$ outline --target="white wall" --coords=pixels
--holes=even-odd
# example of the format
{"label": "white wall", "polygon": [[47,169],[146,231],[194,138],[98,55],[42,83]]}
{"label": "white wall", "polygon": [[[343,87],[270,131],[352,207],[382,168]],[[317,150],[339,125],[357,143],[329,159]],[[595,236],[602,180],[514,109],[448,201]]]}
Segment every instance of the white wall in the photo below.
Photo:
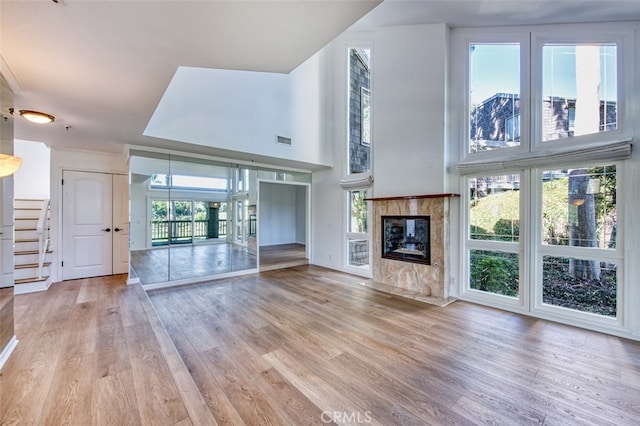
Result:
{"label": "white wall", "polygon": [[[281,184],[277,183],[261,182],[259,193],[259,236],[260,246],[266,246],[291,243],[304,242],[304,230],[302,233],[302,241],[300,241],[300,235],[299,228],[306,226],[304,219],[304,212],[300,218],[300,210],[304,210],[304,204],[299,208],[299,204],[304,203],[305,199],[304,193],[301,197],[300,192],[299,185]],[[302,220],[302,224],[298,223]]]}
{"label": "white wall", "polygon": [[289,82],[291,89],[291,112],[292,144],[294,149],[303,149],[308,161],[318,164],[329,165],[333,164],[332,150],[328,149],[326,143],[331,130],[331,110],[329,102],[331,91],[331,72],[331,55],[327,49],[323,49],[290,73]]}
{"label": "white wall", "polygon": [[373,157],[374,189],[375,197],[443,193],[445,178],[445,83],[447,32],[445,24],[382,28],[375,33],[373,55],[373,87],[372,91],[373,113]]}
{"label": "white wall", "polygon": [[369,194],[375,197],[437,193],[445,192],[446,173],[445,160],[445,105],[448,32],[445,24],[425,25],[381,28],[366,32],[346,32],[325,48],[324,57],[332,62],[331,75],[326,81],[331,81],[330,100],[333,112],[330,123],[332,130],[326,149],[332,150],[334,168],[314,173],[312,188],[312,252],[311,263],[339,270],[355,272],[346,268],[346,191],[339,186],[339,181],[347,174],[347,65],[347,49],[351,47],[372,46],[372,167],[374,182]]}
{"label": "white wall", "polygon": [[14,154],[23,160],[21,167],[14,173],[14,194],[15,198],[37,199],[50,199],[50,149],[43,143],[16,139],[14,142]]}

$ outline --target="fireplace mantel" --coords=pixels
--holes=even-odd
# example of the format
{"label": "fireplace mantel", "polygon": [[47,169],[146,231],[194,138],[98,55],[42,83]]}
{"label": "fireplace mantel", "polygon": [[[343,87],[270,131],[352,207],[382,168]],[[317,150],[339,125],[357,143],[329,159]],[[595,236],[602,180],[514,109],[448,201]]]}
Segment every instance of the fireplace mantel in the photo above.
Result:
{"label": "fireplace mantel", "polygon": [[388,201],[407,200],[418,199],[441,198],[445,198],[458,197],[460,194],[452,193],[443,193],[441,194],[434,194],[412,195],[401,196],[385,197],[375,197],[365,198],[365,201],[370,201],[374,202],[381,201]]}

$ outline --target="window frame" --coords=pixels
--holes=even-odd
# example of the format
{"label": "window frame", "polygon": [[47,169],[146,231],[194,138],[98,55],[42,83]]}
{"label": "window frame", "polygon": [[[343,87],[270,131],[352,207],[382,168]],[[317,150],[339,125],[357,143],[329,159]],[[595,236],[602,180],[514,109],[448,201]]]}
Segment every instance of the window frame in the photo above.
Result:
{"label": "window frame", "polygon": [[[537,313],[562,319],[566,321],[584,322],[593,326],[622,327],[624,315],[624,287],[626,283],[624,279],[624,249],[625,197],[616,196],[616,221],[619,228],[617,233],[616,249],[608,249],[544,244],[542,240],[542,220],[533,220],[531,233],[534,245],[533,254],[533,274],[531,278],[531,312]],[[543,260],[544,256],[565,257],[572,257],[580,259],[610,262],[617,263],[617,275],[616,298],[617,306],[615,319],[608,317],[551,305],[543,303]],[[543,196],[542,179],[543,173],[547,167],[532,169],[532,209],[541,213],[536,219],[542,219]],[[616,194],[623,193],[624,187],[625,166],[624,161],[605,162],[616,166]],[[558,168],[567,169],[602,166],[603,161],[587,162],[558,164]]]}
{"label": "window frame", "polygon": [[[476,239],[472,239],[470,233],[470,204],[469,195],[471,187],[470,179],[489,176],[487,173],[463,175],[463,194],[461,198],[461,220],[463,224],[461,236],[463,241],[462,248],[462,265],[461,278],[462,285],[460,296],[466,300],[473,301],[518,311],[524,312],[529,303],[529,295],[524,287],[524,283],[527,276],[527,263],[524,259],[527,234],[520,231],[518,241],[517,243],[512,242]],[[519,258],[519,286],[518,297],[512,297],[483,291],[471,288],[470,277],[470,254],[472,250],[497,251],[507,253],[517,254]],[[524,198],[528,187],[529,173],[524,170],[510,170],[510,174],[520,174],[519,205],[519,212],[520,230],[528,226],[529,220],[528,212],[524,207]],[[493,175],[504,174],[500,170]]]}
{"label": "window frame", "polygon": [[[623,28],[612,31],[611,26],[596,25],[587,29],[580,26],[576,30],[569,32],[563,29],[550,29],[531,31],[531,103],[532,141],[531,152],[602,145],[631,139],[629,106],[632,83],[632,73],[624,71],[632,68],[633,53],[631,48],[633,44],[633,30]],[[613,130],[549,141],[542,141],[543,126],[541,105],[543,100],[542,88],[543,84],[543,48],[546,43],[555,44],[572,44],[591,43],[596,44],[615,43],[617,47],[616,70],[617,97],[616,101],[617,117],[617,128]]]}
{"label": "window frame", "polygon": [[[357,191],[366,191],[366,197],[371,197],[371,187],[358,187],[345,190],[346,205],[345,244],[344,264],[346,269],[360,274],[365,273],[371,273],[372,269],[372,256],[373,252],[372,239],[372,218],[372,203],[367,202],[367,232],[353,232],[350,230],[351,214],[351,193]],[[354,240],[366,240],[368,243],[368,261],[367,265],[361,266],[351,265],[350,260],[349,243]]]}
{"label": "window frame", "polygon": [[[624,238],[625,232],[634,231],[625,212],[638,201],[623,199],[630,194],[630,182],[637,173],[630,147],[634,132],[639,129],[631,119],[632,96],[638,92],[632,81],[637,65],[635,52],[640,39],[635,36],[634,23],[598,24],[580,24],[501,28],[453,29],[452,80],[451,91],[455,97],[450,109],[454,118],[451,123],[451,136],[459,141],[458,152],[452,151],[452,157],[458,156],[458,170],[462,192],[460,214],[460,235],[459,290],[461,299],[613,334],[622,335],[637,333],[640,317],[629,309],[640,293],[629,281],[630,271],[637,268],[629,262],[630,253]],[[617,128],[610,131],[542,143],[541,103],[542,99],[542,47],[544,43],[617,43]],[[527,281],[521,304],[505,302],[505,296],[478,293],[469,289],[469,253],[471,249],[486,249],[469,238],[469,222],[468,178],[475,176],[499,175],[514,170],[521,170],[523,180],[521,190],[521,212],[524,216],[520,236],[523,252],[521,259],[521,278]],[[542,172],[551,168],[581,167],[590,165],[617,164],[617,203],[618,242],[615,250],[584,252],[593,248],[562,248],[543,246],[541,238],[542,214]],[[469,86],[470,82],[469,44],[511,42],[517,41],[518,33],[523,39],[529,37],[527,56],[521,48],[521,97],[521,137],[519,146],[471,154],[469,117],[470,107]],[[542,282],[543,256],[554,255],[614,262],[617,266],[617,309],[615,318],[543,304]],[[489,250],[497,250],[493,244]]]}
{"label": "window frame", "polygon": [[[463,148],[461,152],[461,160],[469,159],[478,160],[515,155],[529,151],[529,128],[530,124],[529,117],[530,94],[529,89],[529,55],[530,35],[521,31],[503,31],[497,32],[480,29],[471,32],[463,37],[463,50],[466,56],[463,60],[465,72],[464,76],[463,95],[464,99],[462,119],[463,137]],[[520,47],[520,138],[518,146],[472,153],[470,141],[470,124],[469,115],[471,108],[470,89],[470,75],[471,69],[469,53],[471,44],[510,44],[518,43]]]}
{"label": "window frame", "polygon": [[[374,142],[374,89],[373,85],[374,79],[374,51],[372,42],[350,42],[346,44],[345,60],[346,62],[346,68],[345,72],[346,78],[346,87],[344,88],[345,98],[345,109],[344,113],[345,121],[346,155],[345,172],[345,176],[352,177],[373,174],[373,158],[374,152],[373,148]],[[351,80],[350,76],[351,70],[350,55],[352,49],[361,50],[369,50],[369,86],[368,90],[369,98],[369,126],[370,138],[365,144],[361,141],[360,145],[366,147],[369,151],[369,161],[368,170],[364,172],[353,172],[351,169],[351,150],[350,146],[351,138],[350,108],[351,100]],[[357,131],[362,131],[362,122]],[[362,89],[359,94],[362,96]]]}

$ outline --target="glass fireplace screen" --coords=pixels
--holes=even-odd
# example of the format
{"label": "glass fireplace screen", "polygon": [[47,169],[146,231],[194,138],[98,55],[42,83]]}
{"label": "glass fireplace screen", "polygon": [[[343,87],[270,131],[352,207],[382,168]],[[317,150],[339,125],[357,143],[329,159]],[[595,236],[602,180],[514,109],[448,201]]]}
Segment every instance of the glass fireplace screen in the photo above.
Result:
{"label": "glass fireplace screen", "polygon": [[417,263],[430,264],[430,216],[382,216],[382,257],[384,258]]}

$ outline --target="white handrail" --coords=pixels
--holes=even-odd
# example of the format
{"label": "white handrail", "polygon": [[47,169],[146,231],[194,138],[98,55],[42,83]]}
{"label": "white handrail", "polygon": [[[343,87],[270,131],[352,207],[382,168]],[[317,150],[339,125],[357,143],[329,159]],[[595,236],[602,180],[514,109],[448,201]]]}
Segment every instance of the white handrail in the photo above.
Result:
{"label": "white handrail", "polygon": [[45,199],[41,210],[39,216],[37,227],[39,255],[38,274],[38,278],[42,278],[42,271],[46,254],[48,248],[49,242],[49,228],[47,220],[50,202],[50,199]]}

